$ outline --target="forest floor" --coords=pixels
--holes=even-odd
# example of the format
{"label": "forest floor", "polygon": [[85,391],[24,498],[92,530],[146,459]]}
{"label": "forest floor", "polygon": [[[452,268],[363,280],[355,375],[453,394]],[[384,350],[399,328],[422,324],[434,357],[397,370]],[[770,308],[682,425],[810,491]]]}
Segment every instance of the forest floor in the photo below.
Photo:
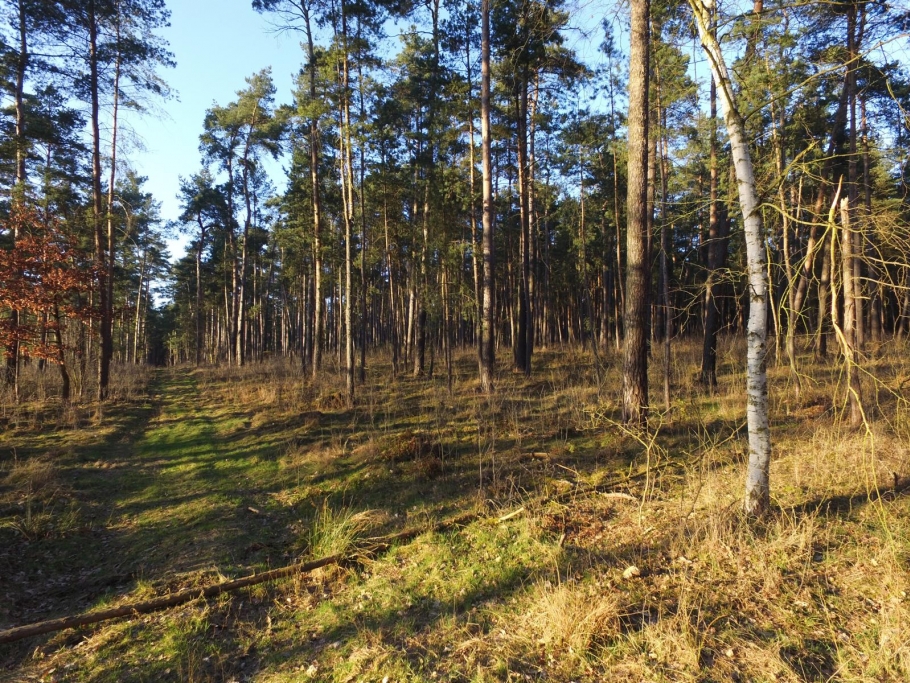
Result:
{"label": "forest floor", "polygon": [[[909,349],[892,341],[867,360],[865,387],[869,423],[857,431],[844,425],[841,367],[801,358],[804,374],[799,398],[786,368],[772,367],[774,513],[757,524],[740,516],[746,448],[742,346],[726,339],[719,366],[720,386],[710,394],[695,384],[697,345],[681,344],[675,350],[671,409],[654,409],[648,434],[631,433],[618,425],[619,364],[575,349],[539,351],[531,379],[501,368],[495,396],[479,394],[473,354],[458,354],[450,386],[438,360],[435,377],[392,376],[388,357],[374,357],[350,409],[331,368],[313,382],[289,361],[271,361],[242,368],[120,369],[114,398],[103,410],[88,402],[64,408],[40,386],[17,404],[0,402],[0,629],[132,602],[352,549],[360,539],[425,527],[470,512],[477,516],[337,566],[160,611],[0,645],[0,680],[31,681],[730,681],[910,681],[910,408],[901,393],[910,378]],[[660,396],[661,379],[654,367],[651,393]]]}

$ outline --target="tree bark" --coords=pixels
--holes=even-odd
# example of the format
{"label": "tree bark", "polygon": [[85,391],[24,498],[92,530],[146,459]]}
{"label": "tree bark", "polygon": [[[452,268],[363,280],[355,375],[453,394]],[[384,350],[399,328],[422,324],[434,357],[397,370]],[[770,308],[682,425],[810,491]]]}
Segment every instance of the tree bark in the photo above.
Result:
{"label": "tree bark", "polygon": [[203,291],[201,279],[202,271],[202,259],[204,251],[205,237],[206,227],[200,214],[197,218],[200,228],[200,233],[199,242],[196,251],[196,346],[195,363],[197,367],[201,365],[202,359],[203,337]]}
{"label": "tree bark", "polygon": [[341,124],[339,131],[340,141],[340,156],[342,183],[345,254],[344,295],[344,322],[345,328],[344,347],[346,390],[348,404],[353,405],[355,390],[354,372],[355,374],[353,311],[353,256],[352,233],[353,211],[353,177],[351,143],[348,37],[346,3],[342,0],[341,4],[342,50],[341,78],[342,96],[340,116]]}
{"label": "tree bark", "polygon": [[61,377],[61,399],[63,403],[69,404],[71,396],[71,385],[69,373],[66,366],[65,357],[65,349],[62,337],[62,323],[59,305],[54,303],[54,316],[55,324],[54,328],[56,341],[57,353],[57,363]]}
{"label": "tree bark", "polygon": [[[853,227],[853,212],[850,207],[850,198],[842,198],[840,202],[841,228],[841,263],[843,298],[843,317],[842,328],[837,335],[840,339],[845,362],[850,426],[857,429],[863,422],[862,393],[858,370],[858,331],[861,324],[857,302],[859,295],[859,283],[855,275],[855,231]],[[832,298],[832,308],[836,308],[836,300]],[[833,312],[832,317],[837,313]]]}
{"label": "tree bark", "polygon": [[670,232],[672,228],[669,222],[667,213],[668,197],[668,170],[669,142],[666,135],[666,111],[662,108],[661,95],[661,83],[658,71],[657,75],[656,94],[658,133],[658,166],[661,190],[660,201],[660,216],[661,220],[660,233],[660,281],[663,322],[662,338],[663,344],[663,387],[664,409],[669,411],[671,406],[671,342],[673,321],[671,316],[669,287],[670,271]]}
{"label": "tree bark", "polygon": [[108,279],[113,277],[113,273],[108,270],[108,261],[106,257],[106,239],[102,226],[103,196],[101,182],[100,123],[100,98],[98,40],[98,25],[95,0],[89,0],[87,11],[87,19],[89,35],[89,79],[91,119],[92,154],[92,215],[96,264],[98,268],[98,278],[100,321],[100,353],[98,369],[98,400],[105,401],[108,397],[111,359],[113,352],[112,325],[112,302],[110,301]]}
{"label": "tree bark", "polygon": [[[115,190],[117,163],[118,122],[119,106],[119,87],[121,72],[121,52],[120,39],[121,25],[120,9],[118,1],[115,15],[116,54],[114,66],[111,144],[110,166],[107,201],[107,266],[108,270],[107,289],[107,303],[112,328],[113,322],[114,276],[115,256],[115,228],[113,218],[113,209]],[[113,356],[113,341],[111,328],[111,338],[109,351],[111,359]]]}
{"label": "tree bark", "polygon": [[[26,197],[26,161],[27,153],[25,133],[24,81],[29,58],[27,36],[26,8],[24,0],[19,0],[18,7],[19,52],[16,64],[15,107],[16,168],[15,177],[15,185],[13,193],[13,203],[23,205]],[[12,388],[17,402],[19,397],[19,343],[17,332],[20,322],[19,312],[13,309],[10,313],[10,327],[13,332],[12,341],[6,352],[6,384]],[[13,245],[19,238],[17,226],[13,232]]]}
{"label": "tree bark", "polygon": [[[309,144],[310,172],[313,218],[313,267],[314,271],[313,284],[314,292],[313,305],[312,362],[311,368],[313,377],[317,375],[321,364],[322,352],[322,338],[323,316],[321,223],[321,196],[319,184],[320,137],[317,117],[313,116],[309,122]],[[307,42],[309,90],[311,103],[316,101],[316,64],[314,44],[309,8],[307,4],[301,3],[304,13]]]}
{"label": "tree bark", "polygon": [[483,250],[483,293],[480,348],[480,380],[482,391],[490,395],[494,390],[493,377],[495,365],[494,314],[494,268],[493,211],[491,136],[490,110],[491,88],[490,41],[490,18],[491,0],[481,0],[482,37],[481,58],[481,103],[482,177],[483,212],[482,218],[483,234],[482,238]]}
{"label": "tree bark", "polygon": [[387,200],[384,196],[383,205],[383,222],[385,242],[385,258],[389,281],[389,306],[391,323],[389,327],[390,342],[392,350],[392,372],[393,378],[397,376],[399,367],[399,336],[398,332],[399,318],[396,299],[396,283],[393,267],[389,228],[388,209]]}
{"label": "tree bark", "polygon": [[624,312],[623,369],[623,424],[646,427],[648,410],[648,365],[649,257],[647,252],[648,236],[648,104],[650,36],[649,26],[650,0],[632,0],[631,38],[629,76],[627,227],[626,305]]}
{"label": "tree bark", "polygon": [[530,288],[530,234],[527,125],[528,113],[528,80],[526,72],[519,78],[515,89],[517,132],[517,178],[519,202],[520,234],[519,244],[520,258],[517,334],[514,341],[515,349],[515,368],[527,376],[531,375],[531,359],[533,344],[533,321],[531,309]]}
{"label": "tree bark", "polygon": [[734,91],[720,46],[711,31],[710,9],[703,0],[688,0],[695,17],[702,46],[717,84],[732,153],[745,232],[750,307],[747,328],[747,420],[749,440],[749,457],[745,491],[745,512],[751,516],[761,515],[770,508],[769,470],[771,451],[766,363],[767,335],[768,295],[762,222],[751,158],[742,118],[736,107]]}
{"label": "tree bark", "polygon": [[822,246],[823,253],[818,288],[818,304],[814,345],[814,355],[816,360],[821,360],[827,357],[827,337],[828,333],[826,328],[827,308],[827,302],[829,297],[832,279],[831,275],[833,267],[829,248],[832,236],[823,237]]}
{"label": "tree bark", "polygon": [[[864,253],[870,257],[866,261],[868,289],[871,295],[869,318],[869,335],[871,342],[877,345],[882,341],[882,306],[883,294],[879,271],[879,265],[876,261],[876,239],[874,230],[867,230]],[[864,223],[868,225],[872,215],[872,184],[870,172],[871,168],[868,126],[866,111],[866,96],[860,98],[860,111],[862,135],[863,183],[863,209]]]}
{"label": "tree bark", "polygon": [[474,331],[478,365],[478,372],[480,372],[480,349],[482,306],[482,293],[480,255],[482,248],[482,235],[477,224],[475,201],[475,134],[473,100],[473,88],[470,45],[470,27],[467,27],[467,36],[465,41],[468,114],[469,189],[469,219],[471,234],[472,271],[475,300],[474,321]]}
{"label": "tree bark", "polygon": [[[710,118],[711,122],[709,164],[709,212],[707,253],[708,259],[705,285],[703,318],[704,330],[700,378],[702,383],[712,389],[717,385],[716,369],[717,343],[719,328],[719,312],[716,299],[716,281],[723,265],[720,261],[721,247],[721,235],[718,206],[718,192],[717,125],[717,95],[716,82],[712,76],[710,87]],[[711,31],[715,30],[713,13]]]}

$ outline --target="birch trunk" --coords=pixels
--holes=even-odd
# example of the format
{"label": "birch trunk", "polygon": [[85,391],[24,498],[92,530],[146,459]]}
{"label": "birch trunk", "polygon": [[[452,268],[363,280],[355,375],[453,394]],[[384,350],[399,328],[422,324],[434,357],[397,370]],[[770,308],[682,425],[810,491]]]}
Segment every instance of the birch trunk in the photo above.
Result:
{"label": "birch trunk", "polygon": [[488,394],[494,392],[493,375],[495,363],[494,314],[494,259],[492,169],[490,109],[491,86],[490,51],[490,22],[491,0],[482,0],[481,8],[482,26],[481,69],[481,127],[482,149],[482,185],[483,207],[482,221],[483,267],[482,285],[483,293],[480,348],[480,379],[482,391]]}
{"label": "birch trunk", "polygon": [[750,307],[747,328],[747,418],[749,445],[749,456],[745,490],[745,512],[754,516],[765,513],[770,506],[769,469],[771,452],[766,364],[768,297],[762,222],[756,190],[752,163],[742,118],[737,109],[732,83],[719,44],[710,31],[710,9],[704,0],[689,0],[696,22],[702,46],[716,83],[731,147],[745,232]]}

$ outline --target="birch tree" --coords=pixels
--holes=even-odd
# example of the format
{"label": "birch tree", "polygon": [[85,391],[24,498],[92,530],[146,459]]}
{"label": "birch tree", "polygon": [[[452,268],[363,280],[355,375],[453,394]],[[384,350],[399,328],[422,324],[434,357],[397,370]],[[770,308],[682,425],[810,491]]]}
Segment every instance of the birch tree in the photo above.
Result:
{"label": "birch tree", "polygon": [[482,390],[488,394],[493,392],[493,375],[495,363],[494,298],[494,262],[492,165],[490,119],[491,72],[490,65],[490,0],[482,0],[481,9],[482,34],[481,61],[481,115],[482,161],[482,196],[483,200],[482,219],[482,249],[483,257],[482,280],[482,296],[480,352],[480,378]]}
{"label": "birch tree", "polygon": [[749,316],[747,327],[747,418],[749,445],[749,454],[744,506],[747,514],[755,516],[763,514],[770,507],[769,472],[771,449],[766,365],[768,293],[762,220],[757,195],[751,155],[745,135],[743,118],[738,110],[732,82],[719,44],[711,30],[711,11],[714,0],[688,0],[694,16],[702,46],[716,84],[730,144],[744,226],[747,257]]}

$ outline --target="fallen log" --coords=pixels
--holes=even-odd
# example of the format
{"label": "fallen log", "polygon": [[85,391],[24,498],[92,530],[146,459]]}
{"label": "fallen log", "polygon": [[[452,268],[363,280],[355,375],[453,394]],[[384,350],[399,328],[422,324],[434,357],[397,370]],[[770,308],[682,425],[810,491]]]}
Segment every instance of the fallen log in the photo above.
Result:
{"label": "fallen log", "polygon": [[0,644],[14,642],[26,638],[128,616],[154,612],[187,603],[200,598],[209,598],[250,586],[277,580],[331,565],[337,565],[352,561],[359,557],[383,551],[391,547],[394,543],[412,539],[426,532],[443,530],[472,521],[478,517],[478,513],[467,513],[429,526],[410,529],[392,535],[367,539],[367,543],[349,556],[337,554],[268,571],[204,587],[186,589],[152,599],[111,608],[29,624],[0,631]]}
{"label": "fallen log", "polygon": [[[424,527],[417,527],[386,536],[366,539],[363,545],[348,555],[338,554],[292,565],[204,587],[186,589],[152,599],[111,608],[29,624],[0,631],[0,644],[13,642],[30,637],[134,615],[154,612],[187,603],[202,598],[209,598],[243,588],[292,576],[296,574],[310,572],[322,567],[353,562],[360,558],[387,550],[396,543],[412,539],[427,532],[444,530],[469,523],[481,517],[479,512],[470,512]],[[564,499],[606,490],[620,483],[631,481],[647,473],[641,471],[593,486],[581,486],[554,496],[541,496],[534,503]],[[497,519],[500,523],[509,520],[526,510],[522,507]],[[617,494],[623,497],[628,494]]]}
{"label": "fallen log", "polygon": [[321,567],[340,563],[344,558],[338,555],[333,555],[308,562],[295,564],[253,575],[204,587],[187,589],[149,600],[82,614],[35,623],[0,631],[0,643],[8,643],[30,637],[136,614],[150,613],[189,602],[201,598],[211,598],[223,593],[301,573],[309,572]]}

